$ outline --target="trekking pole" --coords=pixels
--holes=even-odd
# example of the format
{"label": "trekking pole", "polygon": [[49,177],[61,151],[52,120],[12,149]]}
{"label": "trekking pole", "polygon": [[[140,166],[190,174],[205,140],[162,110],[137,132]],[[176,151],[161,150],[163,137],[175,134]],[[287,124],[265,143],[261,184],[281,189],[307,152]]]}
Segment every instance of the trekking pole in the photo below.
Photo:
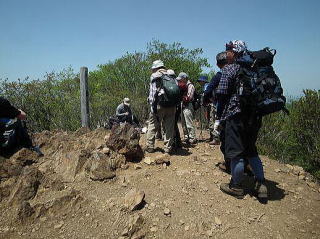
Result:
{"label": "trekking pole", "polygon": [[200,103],[200,133],[199,137],[201,141],[203,140],[202,129],[202,106]]}

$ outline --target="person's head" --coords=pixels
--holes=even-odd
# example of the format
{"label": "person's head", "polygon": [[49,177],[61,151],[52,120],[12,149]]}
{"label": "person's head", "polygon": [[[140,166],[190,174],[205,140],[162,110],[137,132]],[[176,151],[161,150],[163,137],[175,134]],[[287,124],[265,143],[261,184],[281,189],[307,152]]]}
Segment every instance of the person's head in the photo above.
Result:
{"label": "person's head", "polygon": [[236,57],[243,55],[247,50],[247,47],[245,42],[241,40],[234,40],[227,43],[226,44],[226,51],[230,51],[233,52],[235,58]]}
{"label": "person's head", "polygon": [[152,63],[152,67],[151,68],[152,72],[155,72],[160,69],[165,68],[163,61],[159,60],[157,60]]}
{"label": "person's head", "polygon": [[170,69],[167,70],[167,75],[174,77],[176,77],[174,70]]}
{"label": "person's head", "polygon": [[130,99],[126,97],[126,98],[123,99],[123,104],[127,106],[130,106]]}
{"label": "person's head", "polygon": [[187,82],[189,77],[187,73],[183,72],[180,72],[177,78],[178,81]]}
{"label": "person's head", "polygon": [[228,64],[228,60],[227,53],[228,55],[227,51],[223,51],[225,52],[221,52],[216,55],[216,62],[217,66],[221,69],[222,68],[227,64]]}
{"label": "person's head", "polygon": [[203,86],[207,83],[208,83],[208,77],[204,75],[202,75],[202,77],[201,75],[197,81],[197,83],[198,81],[200,85]]}

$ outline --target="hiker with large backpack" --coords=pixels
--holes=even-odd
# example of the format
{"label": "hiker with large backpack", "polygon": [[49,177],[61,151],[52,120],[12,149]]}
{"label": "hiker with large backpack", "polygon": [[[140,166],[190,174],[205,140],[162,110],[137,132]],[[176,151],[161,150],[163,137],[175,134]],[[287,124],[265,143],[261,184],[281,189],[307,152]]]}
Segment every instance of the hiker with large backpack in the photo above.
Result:
{"label": "hiker with large backpack", "polygon": [[149,115],[148,129],[147,136],[146,148],[146,152],[151,153],[155,151],[154,147],[155,143],[156,129],[157,118],[158,118],[162,126],[164,133],[164,149],[165,153],[172,153],[175,134],[175,117],[176,107],[179,102],[180,91],[176,81],[172,76],[168,74],[163,62],[161,60],[157,60],[153,62],[151,69],[152,73],[150,80],[150,87],[148,101],[150,105],[151,111]]}
{"label": "hiker with large backpack", "polygon": [[[272,62],[268,57],[257,56],[249,52],[243,41],[235,40],[226,45],[228,64],[222,70],[221,78],[216,92],[218,97],[227,97],[227,102],[220,120],[224,122],[225,139],[225,156],[231,160],[231,173],[232,177],[230,182],[220,185],[221,191],[238,198],[244,198],[244,189],[241,183],[243,178],[245,160],[248,160],[255,177],[255,190],[258,197],[262,200],[267,200],[268,195],[264,177],[263,166],[258,154],[256,144],[259,129],[260,129],[263,115],[274,112],[284,108],[285,103],[285,99],[282,94],[282,90],[279,79],[275,74],[271,66]],[[266,54],[273,60],[274,53]]]}
{"label": "hiker with large backpack", "polygon": [[195,111],[193,103],[195,91],[195,87],[194,86],[189,79],[189,76],[185,73],[184,72],[180,72],[177,78],[178,82],[180,88],[186,87],[186,92],[185,90],[182,99],[182,112],[181,116],[182,126],[184,134],[184,138],[186,142],[191,144],[195,144],[197,143],[196,132],[194,123],[194,119]]}

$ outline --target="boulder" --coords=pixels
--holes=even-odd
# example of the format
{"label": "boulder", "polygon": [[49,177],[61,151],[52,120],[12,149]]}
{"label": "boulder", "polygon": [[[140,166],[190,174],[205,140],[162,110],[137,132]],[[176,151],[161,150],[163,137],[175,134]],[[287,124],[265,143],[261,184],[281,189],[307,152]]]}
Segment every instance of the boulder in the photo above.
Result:
{"label": "boulder", "polygon": [[135,189],[131,189],[125,196],[124,201],[124,206],[130,210],[131,211],[138,209],[142,204],[144,200],[145,194],[143,191]]}
{"label": "boulder", "polygon": [[40,157],[36,152],[26,148],[23,148],[17,152],[12,156],[10,158],[11,161],[16,163],[17,164],[24,166],[33,164],[38,162]]}
{"label": "boulder", "polygon": [[53,164],[54,170],[61,178],[63,182],[74,182],[75,180],[76,175],[80,173],[84,168],[84,166],[87,161],[90,157],[91,155],[89,151],[84,149],[79,151],[77,151],[67,152],[69,153],[58,152],[55,156],[56,159]]}
{"label": "boulder", "polygon": [[106,143],[108,147],[112,150],[121,154],[125,156],[127,161],[141,161],[144,155],[141,147],[139,144],[140,137],[140,133],[131,125],[126,123],[127,124],[116,125],[112,128],[111,133]]}
{"label": "boulder", "polygon": [[35,168],[31,166],[26,166],[28,167],[25,167],[20,175],[18,180],[11,193],[9,200],[9,204],[14,205],[14,204],[19,205],[24,201],[27,201],[34,198],[35,197],[39,187],[41,181],[42,181],[43,177],[42,173],[36,168]]}

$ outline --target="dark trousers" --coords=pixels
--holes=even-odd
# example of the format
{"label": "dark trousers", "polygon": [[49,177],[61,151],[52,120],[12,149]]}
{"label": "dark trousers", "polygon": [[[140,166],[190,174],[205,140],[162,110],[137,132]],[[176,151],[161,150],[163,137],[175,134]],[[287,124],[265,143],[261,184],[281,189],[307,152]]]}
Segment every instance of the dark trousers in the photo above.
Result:
{"label": "dark trousers", "polygon": [[223,141],[222,147],[223,145],[223,150],[226,160],[239,159],[243,159],[258,156],[256,142],[259,130],[261,127],[261,117],[259,116],[244,112],[242,112],[227,119],[225,123]]}

